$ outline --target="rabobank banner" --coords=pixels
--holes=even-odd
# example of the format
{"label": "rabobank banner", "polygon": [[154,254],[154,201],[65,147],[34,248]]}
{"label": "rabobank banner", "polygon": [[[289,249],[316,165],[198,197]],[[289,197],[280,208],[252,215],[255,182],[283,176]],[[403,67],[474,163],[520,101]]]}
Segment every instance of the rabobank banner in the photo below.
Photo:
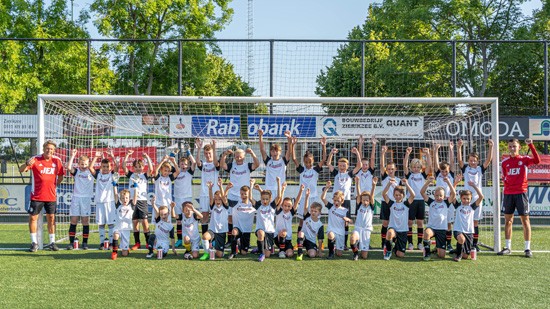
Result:
{"label": "rabobank banner", "polygon": [[178,115],[170,117],[170,135],[174,137],[208,137],[231,138],[241,137],[240,122],[240,116],[236,115],[225,115],[221,116],[209,115],[203,115],[191,116]]}
{"label": "rabobank banner", "polygon": [[247,131],[249,137],[258,137],[258,130],[263,130],[265,138],[284,138],[285,131],[290,131],[291,135],[294,136],[304,138],[309,137],[313,138],[317,137],[317,126],[316,117],[312,116],[276,116],[254,115],[249,115],[247,119]]}

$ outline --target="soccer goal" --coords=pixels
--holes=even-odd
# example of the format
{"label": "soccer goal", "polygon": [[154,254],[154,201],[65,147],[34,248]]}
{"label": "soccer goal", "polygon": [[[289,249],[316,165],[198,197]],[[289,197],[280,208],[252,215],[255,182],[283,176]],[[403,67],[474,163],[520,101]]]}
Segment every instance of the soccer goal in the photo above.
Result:
{"label": "soccer goal", "polygon": [[[457,162],[456,145],[453,152],[454,158],[450,158],[449,148],[451,141],[455,146],[459,139],[463,140],[462,157],[467,164],[468,153],[477,152],[482,165],[488,155],[487,140],[494,139],[493,162],[484,173],[482,186],[485,198],[480,222],[479,243],[488,250],[498,251],[500,246],[500,214],[498,134],[498,100],[494,98],[418,98],[248,97],[118,96],[71,95],[40,95],[38,99],[39,130],[38,145],[50,138],[58,143],[57,155],[65,162],[73,149],[77,149],[79,155],[93,156],[96,151],[112,150],[120,166],[127,151],[134,150],[127,164],[147,153],[156,165],[165,155],[174,154],[179,158],[191,152],[196,158],[195,138],[204,139],[206,144],[216,140],[216,155],[227,149],[251,148],[261,160],[258,142],[258,131],[263,130],[269,154],[269,144],[279,143],[282,147],[284,157],[286,148],[285,130],[297,137],[296,156],[300,162],[306,152],[313,153],[316,163],[323,157],[319,140],[326,136],[328,152],[333,148],[340,150],[331,163],[336,166],[340,156],[350,160],[350,170],[355,167],[357,160],[350,150],[358,145],[359,137],[363,135],[362,157],[370,160],[374,150],[375,176],[380,177],[381,146],[388,147],[384,160],[396,162],[397,176],[403,177],[403,161],[407,147],[413,147],[410,159],[417,158],[423,161],[426,169],[427,157],[424,148],[430,149],[432,160],[437,145],[439,161],[450,161],[451,169],[456,174],[462,174]],[[68,212],[72,194],[73,179],[69,174],[58,190],[57,239],[62,242],[68,238]],[[298,189],[299,175],[292,160],[287,167],[287,195],[292,197]],[[319,178],[319,188],[328,180],[334,180],[325,166]],[[265,169],[262,163],[252,176],[262,183]],[[379,181],[376,191],[376,213],[379,213],[382,189]],[[200,184],[200,170],[196,169],[193,191],[198,195]],[[127,186],[128,182],[120,167],[120,188]],[[377,138],[376,148],[372,148],[371,138]],[[220,171],[220,176],[226,180],[229,174]],[[352,215],[356,205],[352,195]],[[435,160],[432,161],[432,171],[436,169]],[[252,162],[248,155],[245,162]],[[149,193],[154,192],[150,183]],[[460,182],[458,191],[464,186]]]}

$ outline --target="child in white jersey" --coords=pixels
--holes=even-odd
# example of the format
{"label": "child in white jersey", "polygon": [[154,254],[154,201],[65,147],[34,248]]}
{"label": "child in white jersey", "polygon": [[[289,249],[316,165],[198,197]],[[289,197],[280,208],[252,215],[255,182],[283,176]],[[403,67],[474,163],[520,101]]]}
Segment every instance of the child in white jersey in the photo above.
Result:
{"label": "child in white jersey", "polygon": [[373,177],[371,181],[370,191],[362,190],[360,176],[356,176],[356,190],[357,194],[356,198],[356,202],[359,206],[357,212],[357,216],[354,230],[350,238],[350,244],[353,255],[353,260],[358,260],[359,256],[359,250],[362,259],[367,259],[368,255],[371,238],[371,234],[373,229],[372,222],[374,210],[374,191],[379,178]]}
{"label": "child in white jersey", "polygon": [[184,254],[184,258],[188,260],[195,258],[198,258],[199,252],[199,247],[201,239],[199,230],[198,229],[198,223],[202,216],[201,212],[194,208],[192,201],[185,201],[182,206],[183,210],[182,223],[182,232],[184,247],[186,249],[186,253]]}
{"label": "child in white jersey", "polygon": [[254,179],[250,179],[250,186],[242,186],[240,189],[240,201],[234,206],[232,208],[233,223],[231,247],[231,253],[228,257],[228,259],[233,259],[236,255],[238,250],[243,255],[247,255],[250,244],[250,235],[252,231],[256,210],[253,205],[251,199],[252,194],[251,189],[255,183]]}
{"label": "child in white jersey", "polygon": [[[179,168],[175,161],[175,157],[173,157],[166,155],[163,159],[157,166],[153,174],[154,182],[154,194],[158,205],[169,206],[172,202],[172,183],[175,179],[175,174],[179,172]],[[153,208],[153,219],[157,217],[155,208]]]}
{"label": "child in white jersey", "polygon": [[207,260],[213,255],[219,258],[223,257],[226,238],[226,235],[228,231],[228,212],[227,191],[232,188],[233,184],[229,183],[225,191],[223,188],[222,181],[219,177],[217,184],[220,189],[215,192],[211,191],[214,185],[212,182],[208,182],[211,215],[209,227],[209,230],[202,235],[204,253],[200,260]]}
{"label": "child in white jersey", "polygon": [[94,180],[95,170],[93,166],[102,153],[97,151],[91,163],[89,157],[84,155],[80,156],[78,160],[78,168],[73,168],[73,162],[77,153],[77,149],[73,149],[66,168],[69,169],[71,174],[74,178],[73,194],[69,212],[70,217],[69,238],[70,243],[66,249],[70,250],[74,249],[73,244],[75,239],[76,229],[79,218],[81,219],[82,227],[82,235],[83,237],[82,246],[83,251],[88,249],[89,226],[89,218],[91,211],[91,202],[94,192]]}
{"label": "child in white jersey", "polygon": [[324,227],[322,222],[320,219],[322,209],[322,205],[317,202],[313,202],[308,212],[307,203],[304,208],[304,218],[303,229],[297,233],[297,242],[298,250],[296,260],[301,262],[303,258],[303,249],[305,246],[307,255],[311,258],[323,256],[321,248],[324,238]]}
{"label": "child in white jersey", "polygon": [[[481,189],[483,182],[483,174],[490,164],[492,160],[494,143],[491,138],[487,142],[488,147],[486,160],[484,161],[483,165],[479,166],[480,159],[479,154],[475,152],[470,153],[468,156],[468,160],[467,164],[464,163],[462,153],[463,142],[460,138],[457,143],[458,148],[457,151],[458,163],[461,168],[464,180],[464,189],[469,190],[472,194],[472,200],[477,200],[476,191],[474,187]],[[474,216],[474,222],[473,245],[477,252],[481,251],[478,246],[479,233],[479,229],[478,225],[483,216],[482,215],[482,204],[480,204],[478,208],[476,208]]]}
{"label": "child in white jersey", "polygon": [[187,149],[187,157],[183,157],[179,159],[179,163],[180,171],[174,173],[174,186],[173,190],[174,200],[176,204],[175,210],[176,218],[176,228],[177,240],[175,246],[177,247],[181,247],[183,243],[182,229],[183,209],[183,202],[192,202],[193,198],[192,187],[192,179],[196,166],[196,162],[190,151]]}
{"label": "child in white jersey", "polygon": [[415,199],[409,208],[408,232],[407,234],[408,250],[414,250],[412,227],[416,219],[417,227],[417,245],[419,250],[423,250],[422,239],[423,241],[423,230],[425,215],[425,204],[420,193],[420,190],[424,184],[428,174],[432,174],[432,162],[430,152],[428,148],[422,148],[422,154],[426,159],[426,167],[424,172],[423,169],[423,161],[417,158],[410,160],[410,171],[409,168],[409,159],[410,155],[413,150],[411,146],[406,149],[403,163],[405,176],[415,195]]}
{"label": "child in white jersey", "polygon": [[447,197],[445,187],[437,186],[433,192],[434,199],[428,196],[427,191],[428,186],[436,179],[432,176],[429,176],[421,189],[421,193],[428,207],[428,218],[427,227],[424,232],[423,247],[424,245],[423,260],[427,261],[431,259],[431,252],[430,248],[431,242],[430,238],[435,237],[436,241],[437,254],[439,258],[445,258],[446,250],[446,235],[448,224],[448,209],[455,201],[456,192],[452,183],[450,177],[444,177],[443,181],[450,190]]}
{"label": "child in white jersey", "polygon": [[475,182],[470,181],[469,185],[477,192],[477,199],[472,204],[472,193],[468,190],[462,190],[459,192],[460,196],[460,202],[456,201],[454,205],[456,210],[455,221],[453,228],[453,232],[454,236],[457,241],[456,254],[453,260],[458,262],[463,258],[467,259],[471,250],[476,250],[473,247],[474,219],[475,214],[474,213],[477,208],[481,205],[484,197],[480,189]]}
{"label": "child in white jersey", "polygon": [[[381,149],[380,163],[381,167],[381,185],[384,189],[388,183],[393,180],[392,185],[389,187],[388,196],[390,200],[395,201],[393,191],[396,186],[401,185],[400,179],[395,176],[396,170],[396,164],[392,161],[386,162],[385,154],[389,151],[387,146],[382,146]],[[390,209],[389,204],[382,199],[381,205],[380,216],[381,221],[382,219],[381,236],[381,248],[385,247],[386,238],[389,221],[390,213]]]}
{"label": "child in white jersey", "polygon": [[[132,150],[128,150],[123,161],[123,168],[124,172],[129,179],[129,187],[131,192],[138,190],[139,193],[136,208],[133,214],[133,231],[135,243],[131,248],[131,250],[135,250],[141,247],[139,232],[139,223],[141,223],[146,242],[149,238],[148,207],[148,196],[147,192],[149,179],[152,177],[153,169],[153,164],[151,158],[145,153],[141,154],[143,159],[135,159],[132,164],[134,171],[129,171],[127,164],[129,157],[135,152]],[[143,160],[147,161],[148,169],[145,174],[144,170],[145,165]]]}
{"label": "child in white jersey", "polygon": [[[209,212],[210,208],[209,201],[209,189],[207,183],[210,182],[214,183],[213,192],[220,190],[217,184],[217,180],[219,176],[219,162],[216,155],[216,141],[213,139],[211,144],[206,144],[203,149],[203,141],[200,139],[196,139],[196,147],[198,148],[197,157],[197,165],[201,173],[201,191],[199,199],[200,206],[200,210],[203,216],[201,220],[201,231],[203,234],[208,230]],[[204,162],[200,159],[201,153],[202,148],[206,160]]]}
{"label": "child in white jersey", "polygon": [[404,257],[406,249],[408,225],[409,207],[413,203],[415,196],[414,192],[406,179],[401,179],[401,183],[404,184],[410,196],[405,201],[405,188],[402,186],[395,186],[393,190],[394,201],[389,198],[388,193],[391,187],[395,184],[395,180],[390,180],[383,189],[382,195],[385,202],[389,205],[390,211],[388,230],[386,237],[386,242],[384,248],[384,260],[390,260],[392,253],[392,243],[395,238],[395,246],[393,250],[395,251],[397,257]]}
{"label": "child in white jersey", "polygon": [[[360,184],[361,191],[371,192],[371,187],[373,186],[372,181],[375,171],[376,147],[378,140],[374,137],[371,138],[371,142],[372,146],[370,156],[369,158],[363,156],[363,146],[364,140],[362,135],[360,135],[358,146],[358,151],[361,155],[361,168],[355,173],[356,181],[359,180]],[[356,208],[359,208],[360,203],[356,203]],[[356,192],[356,196],[362,193],[360,192]]]}
{"label": "child in white jersey", "polygon": [[327,231],[329,255],[328,254],[327,259],[334,259],[336,248],[336,255],[341,257],[344,249],[345,229],[346,223],[351,223],[352,221],[348,216],[349,210],[343,206],[345,200],[343,191],[335,191],[333,194],[333,203],[330,203],[326,198],[326,194],[332,183],[328,181],[321,195],[321,199],[328,209],[328,226]]}
{"label": "child in white jersey", "polygon": [[[96,223],[98,224],[100,245],[98,250],[108,250],[109,248],[105,248],[105,240],[108,240],[108,243],[112,245],[112,241],[114,225],[116,221],[116,210],[113,196],[114,188],[119,178],[119,166],[112,150],[108,150],[108,154],[111,160],[104,158],[101,162],[99,171],[95,171],[96,184],[95,189],[95,196],[94,200],[96,204]],[[107,224],[109,230],[108,238],[105,237],[105,228]],[[111,165],[111,161],[113,162],[113,166]]]}
{"label": "child in white jersey", "polygon": [[[434,154],[434,162],[436,169],[435,176],[436,182],[436,186],[444,188],[445,195],[445,199],[449,198],[450,193],[450,189],[448,185],[443,179],[448,177],[452,185],[455,181],[455,177],[454,148],[454,144],[451,140],[449,143],[449,148],[448,161],[439,162],[439,150],[441,147],[440,143],[435,145]],[[451,243],[452,235],[452,224],[454,221],[454,207],[448,207],[448,217],[447,215],[448,225],[446,235],[446,250],[453,250]]]}
{"label": "child in white jersey", "polygon": [[260,192],[260,201],[255,201],[251,196],[251,201],[256,211],[256,229],[255,233],[257,238],[257,247],[260,253],[258,261],[262,262],[271,255],[271,251],[274,244],[275,222],[275,210],[282,200],[282,193],[281,178],[277,177],[276,179],[277,185],[277,196],[273,201],[272,192],[269,190],[262,190],[258,184],[255,184],[254,188]]}
{"label": "child in white jersey", "polygon": [[[118,256],[118,249],[122,249],[122,256],[126,256],[129,254],[130,232],[133,228],[132,223],[133,214],[136,206],[138,195],[134,189],[133,201],[130,201],[130,191],[126,189],[122,190],[119,195],[116,185],[113,192],[114,196],[116,211],[116,221],[113,236],[113,243],[111,257],[112,260],[116,260]],[[120,248],[119,245],[119,238],[120,240]]]}
{"label": "child in white jersey", "polygon": [[152,217],[155,223],[155,232],[149,236],[148,243],[148,247],[149,251],[145,258],[152,258],[154,254],[155,249],[162,252],[161,259],[165,257],[168,253],[168,249],[170,244],[174,255],[178,255],[175,247],[174,232],[174,228],[171,222],[171,217],[175,217],[175,203],[170,201],[170,206],[162,205],[157,208],[156,201],[156,196],[152,195],[151,202],[154,212],[157,215]]}
{"label": "child in white jersey", "polygon": [[282,183],[286,182],[286,168],[291,156],[291,144],[292,144],[290,131],[285,131],[284,135],[287,137],[288,144],[284,157],[281,157],[282,149],[280,145],[276,144],[271,144],[269,156],[266,152],[264,144],[263,135],[264,134],[263,130],[258,130],[260,151],[262,156],[262,159],[266,167],[265,176],[265,190],[269,190],[272,194],[272,200],[274,200],[277,196],[278,191],[276,177],[280,178]]}
{"label": "child in white jersey", "polygon": [[[302,197],[305,186],[303,184],[299,187],[299,191],[293,203],[291,198],[287,197],[283,198],[282,202],[277,206],[275,214],[276,216],[276,228],[275,226],[276,234],[275,243],[279,248],[279,258],[293,257],[294,253],[292,242],[292,221]],[[310,191],[308,187],[305,194],[305,200],[309,199]],[[283,183],[282,194],[283,197],[286,187],[286,183]],[[309,204],[306,200],[306,206]]]}

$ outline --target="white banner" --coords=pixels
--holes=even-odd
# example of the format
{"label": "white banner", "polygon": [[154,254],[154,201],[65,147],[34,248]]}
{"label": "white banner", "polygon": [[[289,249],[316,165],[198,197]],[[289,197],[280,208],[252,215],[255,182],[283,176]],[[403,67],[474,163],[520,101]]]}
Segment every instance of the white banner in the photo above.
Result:
{"label": "white banner", "polygon": [[30,195],[30,186],[26,185],[0,185],[0,213],[18,213],[25,212],[25,206],[28,202],[28,197],[29,195],[25,192],[28,190]]}
{"label": "white banner", "polygon": [[549,141],[550,139],[550,118],[530,118],[529,121],[529,126],[530,138],[536,141]]}
{"label": "white banner", "polygon": [[171,115],[169,121],[169,131],[171,137],[184,138],[192,137],[192,116],[180,115]]}
{"label": "white banner", "polygon": [[[37,130],[38,126],[36,115],[6,114],[2,114],[0,117],[0,138],[36,138],[38,134]],[[47,138],[63,138],[63,115],[45,115],[45,122],[46,128],[45,133]]]}
{"label": "white banner", "polygon": [[375,136],[381,138],[410,138],[421,139],[424,135],[424,118],[420,116],[408,117],[390,117],[380,116],[348,117],[331,117],[319,116],[317,122],[317,137],[325,136],[330,137],[352,137],[362,135],[365,137],[370,137]]}

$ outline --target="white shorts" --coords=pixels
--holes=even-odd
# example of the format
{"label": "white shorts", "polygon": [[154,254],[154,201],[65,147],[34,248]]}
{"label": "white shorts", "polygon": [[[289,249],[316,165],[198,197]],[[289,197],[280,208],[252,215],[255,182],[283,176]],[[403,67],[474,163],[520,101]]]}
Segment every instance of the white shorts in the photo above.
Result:
{"label": "white shorts", "polygon": [[[304,216],[305,197],[304,195],[302,199],[301,199],[296,211],[296,217],[303,220]],[[309,200],[309,206],[307,207],[311,207],[312,203],[315,202],[317,197],[310,197]],[[309,211],[309,208],[308,209]]]}
{"label": "white shorts", "polygon": [[78,216],[89,217],[91,213],[91,197],[73,197],[71,203],[69,213],[70,216]]}
{"label": "white shorts", "polygon": [[[344,250],[345,242],[345,237],[343,234],[341,235],[333,232],[335,236],[335,249],[340,251]],[[332,231],[327,231],[327,237],[330,232]]]}
{"label": "white shorts", "polygon": [[210,203],[209,196],[200,196],[199,200],[200,206],[200,212],[206,213],[207,211],[209,214],[210,210]]}
{"label": "white shorts", "polygon": [[478,221],[482,219],[483,217],[482,209],[482,205],[480,205],[474,212],[474,221]]}
{"label": "white shorts", "polygon": [[355,229],[353,233],[358,233],[359,243],[359,250],[362,251],[369,251],[370,242],[371,238],[371,231],[364,229]]}
{"label": "white shorts", "polygon": [[119,234],[119,249],[124,250],[129,250],[130,230],[116,230],[113,232]]}
{"label": "white shorts", "polygon": [[[194,238],[189,238],[191,239],[190,244],[191,242],[191,251],[199,251],[199,248],[201,240],[200,236],[198,236]],[[184,233],[183,232],[182,238],[185,239],[185,237],[189,237],[189,235],[187,235]]]}
{"label": "white shorts", "polygon": [[178,197],[175,197],[174,201],[176,204],[176,206],[174,207],[176,215],[177,216],[181,215],[183,210],[182,204],[185,202],[192,202],[192,197],[186,197],[182,198]]}
{"label": "white shorts", "polygon": [[454,223],[455,217],[455,208],[452,204],[450,207],[448,207],[447,217],[448,223]]}
{"label": "white shorts", "polygon": [[103,225],[107,224],[108,225],[115,224],[116,222],[116,212],[115,203],[113,202],[109,202],[107,203],[97,203],[96,206],[96,223],[99,225]]}

